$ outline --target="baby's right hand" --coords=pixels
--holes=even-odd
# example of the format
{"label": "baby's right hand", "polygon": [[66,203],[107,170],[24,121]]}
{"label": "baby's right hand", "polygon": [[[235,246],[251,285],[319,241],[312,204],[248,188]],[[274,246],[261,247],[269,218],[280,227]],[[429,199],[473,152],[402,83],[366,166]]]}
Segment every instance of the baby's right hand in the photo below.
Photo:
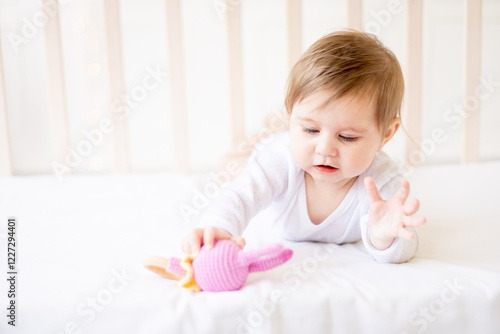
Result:
{"label": "baby's right hand", "polygon": [[184,253],[189,255],[195,258],[198,254],[202,245],[204,245],[210,249],[214,246],[215,241],[225,239],[234,240],[242,249],[245,245],[245,239],[241,237],[232,237],[227,231],[213,227],[209,227],[205,228],[197,228],[192,230],[184,239],[182,243],[182,249]]}

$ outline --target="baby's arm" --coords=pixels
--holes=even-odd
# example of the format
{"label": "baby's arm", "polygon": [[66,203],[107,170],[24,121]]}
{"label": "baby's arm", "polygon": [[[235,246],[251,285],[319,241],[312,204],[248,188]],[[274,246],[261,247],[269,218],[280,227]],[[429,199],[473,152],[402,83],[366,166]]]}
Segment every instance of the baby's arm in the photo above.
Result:
{"label": "baby's arm", "polygon": [[251,218],[271,203],[274,198],[286,188],[290,163],[286,148],[279,139],[271,136],[266,145],[257,147],[247,165],[240,175],[223,189],[217,198],[213,200],[203,217],[200,226],[204,228],[193,229],[182,242],[183,252],[196,254],[203,243],[210,247],[214,241],[222,239],[233,239],[243,248],[245,241],[240,237]]}

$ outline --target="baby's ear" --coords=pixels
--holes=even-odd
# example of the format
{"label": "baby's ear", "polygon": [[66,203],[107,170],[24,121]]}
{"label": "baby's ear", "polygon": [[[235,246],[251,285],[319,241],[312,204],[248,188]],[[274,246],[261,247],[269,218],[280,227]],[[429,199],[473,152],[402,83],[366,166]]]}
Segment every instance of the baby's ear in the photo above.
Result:
{"label": "baby's ear", "polygon": [[391,140],[398,130],[400,126],[402,120],[398,117],[396,117],[389,125],[383,135],[381,143],[378,149],[379,152],[385,145],[389,140]]}

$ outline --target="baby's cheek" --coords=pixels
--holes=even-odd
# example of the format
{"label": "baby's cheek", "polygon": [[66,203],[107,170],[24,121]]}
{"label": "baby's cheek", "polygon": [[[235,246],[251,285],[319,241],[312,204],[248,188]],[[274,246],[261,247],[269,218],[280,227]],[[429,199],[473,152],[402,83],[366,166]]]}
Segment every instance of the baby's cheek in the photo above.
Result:
{"label": "baby's cheek", "polygon": [[364,152],[361,154],[357,155],[351,159],[351,163],[350,168],[354,177],[355,174],[356,176],[361,174],[366,171],[372,162],[374,157],[374,154],[370,152]]}
{"label": "baby's cheek", "polygon": [[303,161],[303,155],[300,149],[296,146],[292,145],[291,148],[291,150],[292,156],[294,160],[299,167],[302,167]]}
{"label": "baby's cheek", "polygon": [[307,153],[308,148],[306,144],[302,141],[298,140],[294,140],[292,137],[291,142],[291,150],[292,156],[296,162],[296,163],[300,165],[304,163],[304,161],[307,157],[308,151]]}

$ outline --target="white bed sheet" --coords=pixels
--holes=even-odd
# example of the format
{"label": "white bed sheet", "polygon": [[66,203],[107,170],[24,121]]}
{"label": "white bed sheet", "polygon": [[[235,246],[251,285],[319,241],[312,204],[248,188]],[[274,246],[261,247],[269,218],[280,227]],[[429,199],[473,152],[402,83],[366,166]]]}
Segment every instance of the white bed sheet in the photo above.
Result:
{"label": "white bed sheet", "polygon": [[[192,207],[197,188],[203,190],[200,178],[167,174],[141,175],[66,176],[62,183],[52,176],[0,178],[0,215],[1,267],[6,268],[6,228],[8,215],[18,219],[18,271],[16,328],[8,326],[5,307],[0,319],[0,333],[333,333],[500,333],[500,201],[496,195],[500,186],[500,163],[487,163],[470,166],[446,166],[421,168],[411,175],[412,195],[422,199],[421,213],[428,217],[428,224],[420,229],[421,247],[415,259],[403,265],[378,264],[368,256],[361,243],[339,245],[280,241],[295,252],[290,262],[270,271],[252,274],[243,288],[235,292],[194,294],[178,287],[177,283],[155,275],[142,267],[141,260],[144,255],[181,256],[180,239],[193,224],[182,218],[180,208]],[[247,233],[247,248],[255,248],[278,239],[258,232],[267,223],[265,212],[256,217]],[[6,280],[2,279],[0,290],[2,305],[7,305]]]}

